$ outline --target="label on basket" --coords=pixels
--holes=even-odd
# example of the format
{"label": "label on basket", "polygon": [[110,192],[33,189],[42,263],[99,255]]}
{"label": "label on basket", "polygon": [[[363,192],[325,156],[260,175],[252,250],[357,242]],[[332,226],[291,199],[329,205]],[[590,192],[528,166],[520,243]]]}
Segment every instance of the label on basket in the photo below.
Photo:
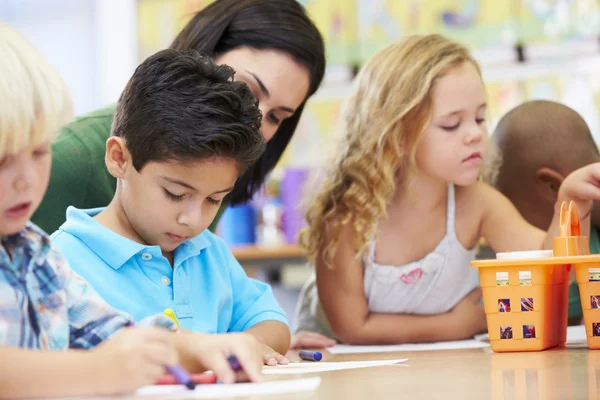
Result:
{"label": "label on basket", "polygon": [[508,272],[496,272],[496,286],[509,286],[509,279]]}
{"label": "label on basket", "polygon": [[589,268],[588,271],[588,277],[590,282],[599,282],[600,280],[600,268]]}
{"label": "label on basket", "polygon": [[532,276],[531,271],[519,271],[519,282],[520,286],[531,286],[532,284]]}

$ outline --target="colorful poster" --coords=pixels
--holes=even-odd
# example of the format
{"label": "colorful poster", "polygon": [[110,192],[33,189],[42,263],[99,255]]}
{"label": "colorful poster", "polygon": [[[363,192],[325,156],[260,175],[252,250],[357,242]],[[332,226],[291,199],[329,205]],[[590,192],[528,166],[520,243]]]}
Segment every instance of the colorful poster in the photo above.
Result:
{"label": "colorful poster", "polygon": [[514,15],[511,11],[509,1],[486,0],[438,0],[434,1],[418,0],[358,0],[358,28],[360,56],[363,61],[385,46],[394,41],[413,34],[439,33],[465,44],[473,50],[503,46],[513,46],[516,40]]}
{"label": "colorful poster", "polygon": [[[510,49],[521,40],[528,46],[552,45],[559,49],[581,39],[595,39],[600,31],[600,0],[299,0],[320,30],[325,40],[328,66],[344,65],[349,66],[362,62],[386,45],[412,34],[439,33],[463,43],[473,51],[484,50]],[[488,126],[493,130],[497,122],[506,112],[526,100],[543,99],[561,101],[579,111],[589,124],[595,138],[600,139],[600,74],[576,71],[539,75],[527,80],[517,77],[518,67],[506,69],[506,76],[497,81],[486,82],[489,106]],[[334,151],[333,145],[342,98],[316,96],[308,104],[298,129],[282,161],[281,165],[321,165],[325,156]],[[144,59],[158,50],[167,47],[192,15],[215,0],[138,0],[138,23],[140,58]]]}
{"label": "colorful poster", "polygon": [[526,100],[526,91],[525,86],[522,82],[514,81],[506,81],[508,82],[488,83],[486,84],[486,88],[488,100],[488,126],[490,134],[492,134],[499,120],[509,111]]}
{"label": "colorful poster", "polygon": [[600,1],[596,0],[521,0],[519,11],[520,30],[524,40],[528,45],[545,44],[560,41],[583,39],[595,39],[600,31]]}
{"label": "colorful poster", "polygon": [[348,65],[357,61],[356,40],[357,40],[356,25],[356,2],[348,0],[302,0],[298,1],[306,8],[308,14],[320,31],[324,39],[326,46],[326,54],[328,65]]}
{"label": "colorful poster", "polygon": [[169,47],[176,36],[195,13],[202,9],[214,0],[138,0],[138,29],[139,51],[140,61],[141,61],[158,51]]}
{"label": "colorful poster", "polygon": [[526,98],[528,100],[541,100],[560,101],[561,97],[561,88],[558,76],[548,76],[544,77],[530,79],[525,82]]}

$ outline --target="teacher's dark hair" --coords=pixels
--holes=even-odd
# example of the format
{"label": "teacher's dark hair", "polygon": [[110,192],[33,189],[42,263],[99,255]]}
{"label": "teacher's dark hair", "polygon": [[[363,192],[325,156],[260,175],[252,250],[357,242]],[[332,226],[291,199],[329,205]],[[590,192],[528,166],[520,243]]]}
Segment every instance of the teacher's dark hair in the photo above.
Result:
{"label": "teacher's dark hair", "polygon": [[288,54],[297,62],[308,70],[310,77],[310,84],[307,96],[294,115],[283,121],[272,139],[267,143],[266,150],[258,161],[248,169],[238,181],[231,195],[232,204],[246,203],[263,184],[267,175],[276,165],[292,137],[302,113],[306,101],[320,86],[325,70],[325,55],[323,39],[317,28],[307,15],[302,5],[295,0],[217,0],[194,16],[172,43],[171,48],[179,50],[194,49],[209,56],[216,57],[236,48],[247,47],[262,50],[277,50]]}

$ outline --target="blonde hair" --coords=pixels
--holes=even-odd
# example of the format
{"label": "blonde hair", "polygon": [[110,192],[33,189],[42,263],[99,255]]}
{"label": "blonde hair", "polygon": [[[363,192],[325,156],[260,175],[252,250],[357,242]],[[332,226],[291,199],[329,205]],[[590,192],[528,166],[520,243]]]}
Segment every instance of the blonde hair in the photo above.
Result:
{"label": "blonde hair", "polygon": [[52,139],[60,127],[71,120],[73,115],[71,99],[67,88],[60,76],[37,50],[26,40],[6,24],[0,23],[0,159],[6,156],[15,154],[26,148],[38,145]]}
{"label": "blonde hair", "polygon": [[411,36],[405,41],[391,45],[374,55],[363,67],[354,82],[352,93],[345,107],[342,123],[344,134],[337,157],[325,171],[325,175],[317,193],[310,202],[306,215],[308,226],[300,233],[299,241],[313,263],[320,259],[328,268],[332,266],[340,235],[347,224],[351,222],[355,241],[354,246],[359,256],[363,254],[373,234],[377,220],[386,214],[386,205],[395,191],[398,184],[403,185],[408,174],[416,168],[415,157],[418,143],[431,115],[431,93],[437,79],[464,62],[470,62],[480,71],[477,63],[466,48],[439,35]]}

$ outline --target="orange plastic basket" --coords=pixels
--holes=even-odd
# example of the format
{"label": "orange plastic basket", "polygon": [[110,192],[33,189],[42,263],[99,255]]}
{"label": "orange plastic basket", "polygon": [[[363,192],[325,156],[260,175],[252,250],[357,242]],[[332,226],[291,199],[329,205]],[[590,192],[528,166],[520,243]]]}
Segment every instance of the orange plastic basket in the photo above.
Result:
{"label": "orange plastic basket", "polygon": [[[589,256],[589,238],[581,236],[578,214],[574,203],[570,203],[569,210],[563,202],[561,209],[561,225],[560,236],[554,239],[553,257],[543,258],[522,258],[473,261],[472,266],[479,269],[491,349],[496,352],[525,351],[539,351],[565,343],[568,314],[568,296],[569,274],[572,265],[576,267],[582,302],[587,298],[587,312],[584,306],[584,314],[590,347],[593,340],[598,340],[597,344],[600,348],[600,308],[590,309],[592,305],[600,306],[600,255]],[[588,270],[598,268],[598,282],[590,281]],[[590,293],[597,293],[598,303],[590,303]],[[594,328],[598,329],[599,337],[592,337]],[[587,321],[594,318],[599,324]]]}

